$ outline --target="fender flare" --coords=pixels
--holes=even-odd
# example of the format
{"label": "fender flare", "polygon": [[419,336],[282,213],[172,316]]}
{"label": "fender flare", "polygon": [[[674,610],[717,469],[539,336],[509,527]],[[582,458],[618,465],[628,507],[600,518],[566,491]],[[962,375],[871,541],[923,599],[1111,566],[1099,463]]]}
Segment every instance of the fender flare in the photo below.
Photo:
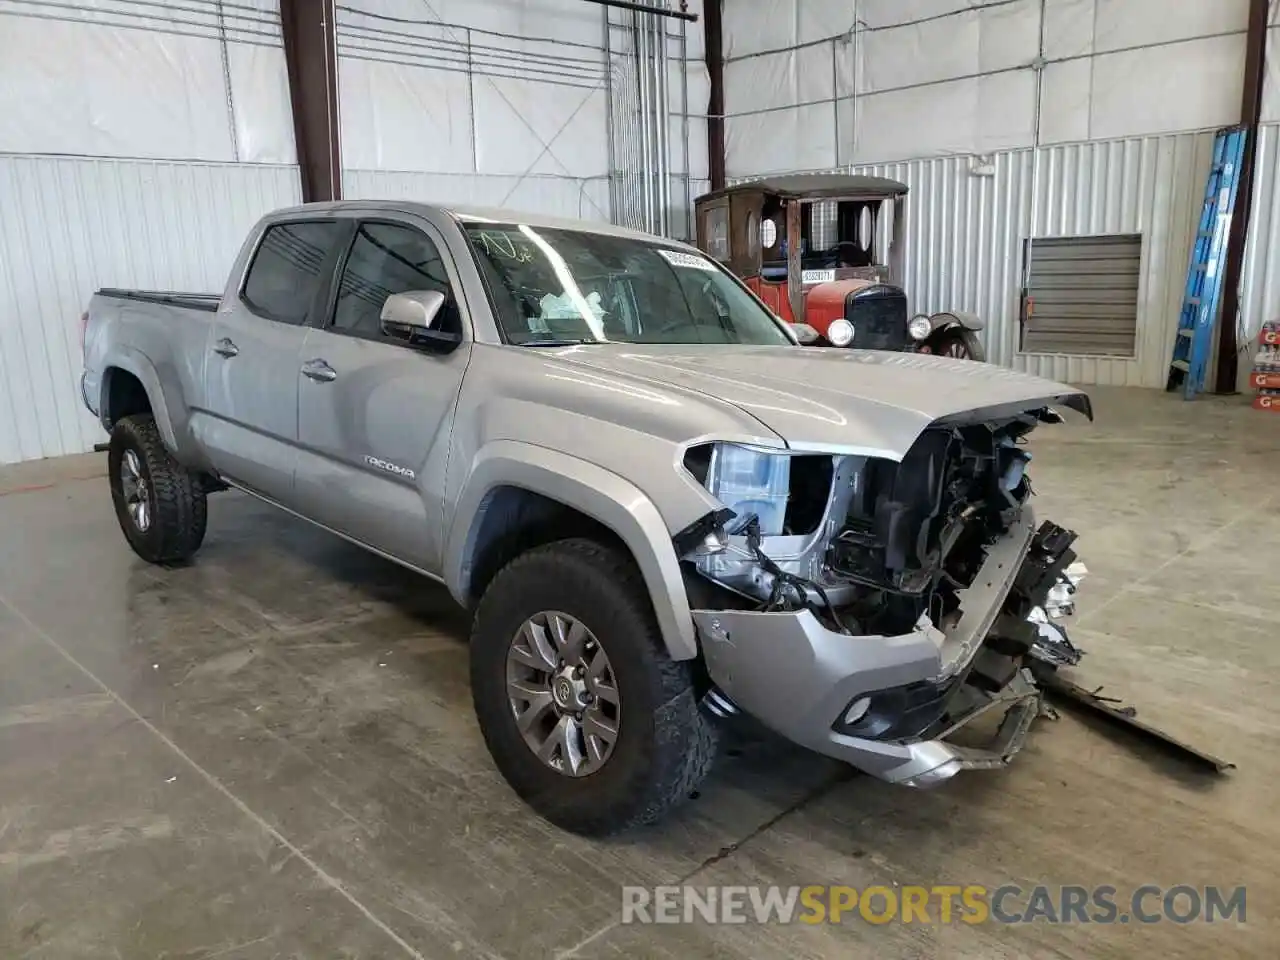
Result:
{"label": "fender flare", "polygon": [[100,417],[103,427],[110,432],[108,399],[111,379],[108,375],[112,368],[117,368],[133,375],[141,382],[151,404],[152,412],[163,442],[171,452],[177,452],[178,444],[165,394],[157,374],[149,358],[132,347],[119,346],[103,359],[102,365],[103,375],[100,388]]}
{"label": "fender flare", "polygon": [[963,311],[942,311],[928,316],[935,331],[952,326],[957,326],[967,330],[975,331],[984,329],[985,321],[976,314]]}
{"label": "fender flare", "polygon": [[613,531],[631,551],[646,585],[668,654],[675,660],[693,659],[698,653],[696,634],[680,567],[667,525],[650,499],[626,479],[587,461],[550,449],[518,441],[498,440],[486,444],[474,458],[468,479],[458,499],[446,541],[444,580],[454,599],[464,606],[468,606],[471,553],[481,520],[481,507],[487,495],[497,487],[512,486],[539,494],[588,515]]}

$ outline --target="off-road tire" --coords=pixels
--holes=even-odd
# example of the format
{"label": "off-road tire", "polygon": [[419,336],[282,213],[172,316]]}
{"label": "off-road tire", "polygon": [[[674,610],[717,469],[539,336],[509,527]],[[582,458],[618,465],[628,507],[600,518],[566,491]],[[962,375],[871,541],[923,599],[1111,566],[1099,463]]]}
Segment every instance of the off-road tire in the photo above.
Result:
{"label": "off-road tire", "polygon": [[[122,418],[113,426],[108,449],[108,474],[115,511],[123,533],[136,554],[148,562],[159,564],[180,562],[190,558],[200,547],[205,534],[207,519],[207,499],[202,479],[179,464],[164,445],[152,414],[138,414]],[[149,488],[151,520],[147,530],[140,530],[129,514],[122,487],[121,464],[127,450],[133,450],[138,459]]]}
{"label": "off-road tire", "polygon": [[[479,603],[469,647],[473,701],[483,736],[498,769],[517,794],[545,819],[569,831],[588,836],[608,835],[657,820],[696,790],[715,759],[717,736],[711,720],[698,709],[691,661],[672,661],[665,652],[648,593],[633,560],[620,550],[586,539],[568,539],[541,546],[514,559],[495,576]],[[536,757],[519,732],[506,690],[506,663],[510,643],[526,619],[546,610],[560,611],[581,621],[594,635],[614,668],[621,704],[618,741],[603,767],[588,776],[574,778],[552,769]]]}

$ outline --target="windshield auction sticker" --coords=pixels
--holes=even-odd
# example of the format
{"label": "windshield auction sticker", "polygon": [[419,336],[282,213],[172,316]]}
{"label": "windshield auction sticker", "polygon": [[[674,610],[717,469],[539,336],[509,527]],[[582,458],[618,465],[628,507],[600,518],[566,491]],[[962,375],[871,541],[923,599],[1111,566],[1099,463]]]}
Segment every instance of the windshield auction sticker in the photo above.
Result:
{"label": "windshield auction sticker", "polygon": [[659,249],[657,252],[673,266],[716,272],[716,267],[711,262],[701,257],[684,252],[665,249]]}

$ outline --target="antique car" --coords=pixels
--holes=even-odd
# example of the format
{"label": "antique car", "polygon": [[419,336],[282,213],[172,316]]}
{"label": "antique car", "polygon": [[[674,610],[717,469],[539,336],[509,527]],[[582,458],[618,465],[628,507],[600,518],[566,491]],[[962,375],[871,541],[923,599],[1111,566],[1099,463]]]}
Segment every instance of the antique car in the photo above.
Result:
{"label": "antique car", "polygon": [[[898,181],[873,176],[800,174],[772,177],[738,184],[700,196],[695,205],[698,247],[737,274],[768,307],[785,320],[812,328],[807,339],[830,346],[928,353],[977,360],[986,359],[978,334],[983,322],[973,314],[956,311],[910,315],[904,290],[892,282],[901,278],[902,235],[908,186]],[[887,246],[887,264],[878,262],[876,246]],[[889,224],[882,224],[881,213],[891,205]]]}

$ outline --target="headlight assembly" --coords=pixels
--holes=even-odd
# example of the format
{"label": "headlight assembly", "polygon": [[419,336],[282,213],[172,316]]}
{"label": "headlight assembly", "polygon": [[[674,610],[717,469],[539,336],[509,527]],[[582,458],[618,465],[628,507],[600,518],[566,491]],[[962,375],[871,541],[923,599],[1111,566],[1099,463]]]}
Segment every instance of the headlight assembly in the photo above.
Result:
{"label": "headlight assembly", "polygon": [[690,449],[685,458],[685,466],[711,495],[736,514],[735,523],[753,514],[759,519],[762,536],[780,535],[783,531],[790,485],[791,456],[774,450],[729,443],[716,443]]}
{"label": "headlight assembly", "polygon": [[925,339],[932,333],[932,325],[928,317],[923,315],[917,315],[910,320],[908,327],[908,331],[913,340],[920,341]]}

